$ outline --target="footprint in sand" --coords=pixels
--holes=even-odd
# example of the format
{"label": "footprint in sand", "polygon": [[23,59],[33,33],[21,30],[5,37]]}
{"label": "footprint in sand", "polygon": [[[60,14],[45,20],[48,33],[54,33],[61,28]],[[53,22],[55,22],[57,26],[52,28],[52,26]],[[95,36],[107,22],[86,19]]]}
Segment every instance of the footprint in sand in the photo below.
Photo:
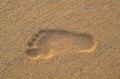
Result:
{"label": "footprint in sand", "polygon": [[60,30],[42,30],[38,32],[37,32],[33,37],[28,43],[28,48],[27,48],[25,53],[27,57],[32,58],[30,59],[35,59],[39,58],[46,59],[53,57],[62,53],[87,53],[91,52],[95,50],[97,45],[96,41],[91,35],[83,33],[84,34],[79,34],[71,32]]}

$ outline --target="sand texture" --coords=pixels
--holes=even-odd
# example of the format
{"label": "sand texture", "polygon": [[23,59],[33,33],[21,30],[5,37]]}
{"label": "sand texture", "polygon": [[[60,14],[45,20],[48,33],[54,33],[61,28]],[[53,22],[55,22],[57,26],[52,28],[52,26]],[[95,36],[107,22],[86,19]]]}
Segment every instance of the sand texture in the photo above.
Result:
{"label": "sand texture", "polygon": [[0,0],[0,79],[120,79],[120,0]]}

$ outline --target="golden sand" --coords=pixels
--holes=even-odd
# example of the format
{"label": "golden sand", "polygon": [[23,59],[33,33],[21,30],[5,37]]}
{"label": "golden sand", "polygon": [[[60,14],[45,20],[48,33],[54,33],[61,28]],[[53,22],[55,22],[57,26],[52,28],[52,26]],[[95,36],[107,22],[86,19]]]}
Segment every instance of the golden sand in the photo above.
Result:
{"label": "golden sand", "polygon": [[120,79],[120,0],[0,0],[0,79]]}

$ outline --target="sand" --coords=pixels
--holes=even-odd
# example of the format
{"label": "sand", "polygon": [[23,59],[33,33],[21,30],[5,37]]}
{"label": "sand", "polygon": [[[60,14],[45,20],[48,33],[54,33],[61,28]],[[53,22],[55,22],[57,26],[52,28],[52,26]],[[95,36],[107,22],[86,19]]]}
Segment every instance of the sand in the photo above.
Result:
{"label": "sand", "polygon": [[[1,0],[0,3],[0,79],[120,79],[120,0]],[[44,34],[43,33],[44,39],[39,32],[44,30],[48,32]],[[47,31],[52,31],[51,33]]]}

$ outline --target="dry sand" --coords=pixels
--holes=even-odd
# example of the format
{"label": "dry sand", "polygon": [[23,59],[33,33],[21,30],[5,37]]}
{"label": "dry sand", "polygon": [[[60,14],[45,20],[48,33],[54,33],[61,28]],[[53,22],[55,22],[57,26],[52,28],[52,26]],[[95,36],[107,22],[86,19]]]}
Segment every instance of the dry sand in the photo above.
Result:
{"label": "dry sand", "polygon": [[[0,79],[120,79],[120,0],[0,0]],[[63,32],[57,33],[47,33],[45,38],[40,42],[41,37],[37,33],[42,30],[56,30],[65,31],[68,33],[61,33]],[[90,37],[78,36],[77,38],[76,34],[88,34]],[[31,54],[31,51],[27,51],[29,47],[33,49]],[[36,51],[45,51],[41,53],[36,53]],[[28,45],[32,43],[31,47]],[[32,38],[32,42],[30,41]],[[42,47],[40,47],[41,45],[42,43]],[[52,53],[50,52],[52,49]],[[37,43],[36,41],[37,38]],[[88,52],[85,51],[90,51]]]}

